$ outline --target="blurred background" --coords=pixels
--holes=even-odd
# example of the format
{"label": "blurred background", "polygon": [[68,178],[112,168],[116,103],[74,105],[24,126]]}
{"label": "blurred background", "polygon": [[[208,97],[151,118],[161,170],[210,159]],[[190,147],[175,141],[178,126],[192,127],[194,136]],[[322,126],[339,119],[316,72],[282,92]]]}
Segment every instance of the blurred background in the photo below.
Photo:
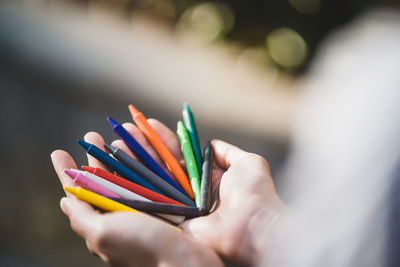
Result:
{"label": "blurred background", "polygon": [[84,242],[70,230],[68,221],[59,208],[59,201],[63,193],[50,161],[50,153],[56,149],[63,149],[71,153],[79,165],[86,163],[85,155],[75,141],[89,131],[99,131],[109,143],[115,138],[104,117],[110,116],[121,122],[130,121],[127,105],[131,102],[147,116],[159,119],[175,131],[177,120],[181,119],[182,102],[188,100],[195,115],[202,145],[210,138],[221,138],[249,151],[263,155],[269,160],[273,172],[277,171],[283,162],[290,146],[289,140],[291,120],[300,85],[321,43],[330,33],[366,10],[378,1],[273,0],[228,1],[160,0],[20,0],[0,3],[0,96],[1,126],[0,139],[2,143],[0,189],[0,266],[102,266],[101,261],[88,253]]}

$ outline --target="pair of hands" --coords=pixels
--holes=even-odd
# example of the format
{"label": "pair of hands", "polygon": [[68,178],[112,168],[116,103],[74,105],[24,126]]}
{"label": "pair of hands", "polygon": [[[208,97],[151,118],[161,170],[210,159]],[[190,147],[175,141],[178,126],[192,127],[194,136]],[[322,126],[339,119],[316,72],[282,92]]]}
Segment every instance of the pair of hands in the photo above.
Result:
{"label": "pair of hands", "polygon": [[[272,254],[268,251],[278,237],[273,233],[276,224],[286,208],[277,195],[274,186],[267,161],[260,156],[246,152],[234,146],[219,140],[213,140],[212,145],[215,155],[213,173],[213,192],[219,199],[217,208],[210,215],[185,221],[180,226],[184,232],[179,232],[163,222],[139,213],[125,212],[100,213],[89,205],[66,192],[67,196],[61,199],[61,209],[69,218],[72,229],[86,241],[88,249],[110,265],[127,266],[224,266],[218,254],[238,264],[253,265],[264,261],[263,257]],[[71,156],[66,151],[56,150],[51,155],[53,165],[63,186],[74,186],[72,180],[64,173],[64,169],[77,168]],[[184,167],[184,162],[177,137],[170,129],[157,120],[149,119],[150,124]],[[163,162],[138,128],[133,123],[125,123],[124,126],[158,163]],[[92,143],[100,148],[104,148],[104,140],[98,133],[90,132],[84,136],[85,141]],[[109,169],[100,162],[88,154],[88,166]],[[116,140],[112,144],[134,157],[132,153],[121,140]]]}

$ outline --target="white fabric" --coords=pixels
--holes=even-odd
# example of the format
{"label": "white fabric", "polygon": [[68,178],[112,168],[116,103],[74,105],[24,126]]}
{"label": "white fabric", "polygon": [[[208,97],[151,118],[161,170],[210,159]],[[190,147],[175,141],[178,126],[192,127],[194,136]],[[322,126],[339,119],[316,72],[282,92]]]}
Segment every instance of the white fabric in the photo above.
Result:
{"label": "white fabric", "polygon": [[282,176],[284,180],[284,196],[288,198],[290,203],[304,220],[298,235],[290,237],[291,249],[285,252],[292,266],[344,266],[382,266],[385,259],[385,243],[387,235],[388,191],[394,179],[393,171],[400,157],[400,14],[390,10],[378,10],[366,14],[347,28],[328,39],[310,73],[303,92],[293,130],[293,148]]}

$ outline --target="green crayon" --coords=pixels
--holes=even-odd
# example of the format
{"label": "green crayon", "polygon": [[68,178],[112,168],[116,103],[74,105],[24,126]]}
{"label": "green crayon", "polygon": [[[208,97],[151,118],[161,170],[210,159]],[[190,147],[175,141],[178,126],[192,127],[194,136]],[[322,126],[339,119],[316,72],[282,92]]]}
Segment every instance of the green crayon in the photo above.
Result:
{"label": "green crayon", "polygon": [[200,203],[200,178],[192,148],[188,132],[184,125],[182,121],[178,121],[177,126],[177,133],[179,140],[182,153],[184,157],[185,162],[189,178],[192,188],[194,195],[196,206],[199,207]]}

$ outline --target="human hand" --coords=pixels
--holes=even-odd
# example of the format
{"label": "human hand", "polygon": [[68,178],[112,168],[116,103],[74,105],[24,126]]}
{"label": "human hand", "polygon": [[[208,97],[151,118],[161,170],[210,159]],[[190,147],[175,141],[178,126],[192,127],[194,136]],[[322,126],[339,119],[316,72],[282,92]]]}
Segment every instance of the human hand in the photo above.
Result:
{"label": "human hand", "polygon": [[[278,196],[274,186],[267,161],[259,155],[248,153],[234,146],[215,139],[212,144],[215,155],[215,165],[213,171],[213,185],[214,199],[219,194],[218,206],[210,215],[188,220],[181,225],[185,233],[191,236],[199,242],[212,248],[221,255],[234,262],[249,265],[255,265],[259,262],[266,262],[262,258],[268,249],[268,257],[273,258],[272,252],[280,236],[278,229],[282,226],[281,222],[288,209]],[[174,133],[159,121],[151,119],[148,121],[184,168],[185,163],[181,153],[178,139]],[[160,158],[137,127],[130,123],[123,125],[159,163],[163,165]],[[120,139],[111,144],[117,147],[134,157],[132,153]]]}
{"label": "human hand", "polygon": [[276,192],[270,171],[268,162],[261,156],[246,152],[228,143],[218,140],[212,140],[215,157],[215,166],[213,172],[213,183],[214,191],[219,190],[219,198],[217,208],[208,216],[196,218],[185,222],[181,225],[184,231],[200,242],[209,246],[226,258],[234,262],[248,266],[264,265],[267,263],[274,267],[279,260],[278,252],[281,248],[284,235],[283,231],[288,230],[291,223],[291,211],[281,200]]}
{"label": "human hand", "polygon": [[[180,232],[163,222],[141,213],[125,211],[106,213],[100,213],[88,204],[77,199],[67,191],[67,197],[61,199],[61,210],[69,217],[72,229],[85,240],[89,250],[100,257],[105,262],[113,266],[222,266],[222,263],[216,253],[205,245],[194,241],[191,237]],[[52,153],[51,157],[54,167],[63,186],[74,186],[72,180],[64,173],[64,169],[77,168],[75,162],[67,152],[58,150]],[[100,135],[92,132],[85,135],[85,140],[103,149],[104,141]],[[90,166],[107,169],[104,165],[88,154],[88,162]]]}

